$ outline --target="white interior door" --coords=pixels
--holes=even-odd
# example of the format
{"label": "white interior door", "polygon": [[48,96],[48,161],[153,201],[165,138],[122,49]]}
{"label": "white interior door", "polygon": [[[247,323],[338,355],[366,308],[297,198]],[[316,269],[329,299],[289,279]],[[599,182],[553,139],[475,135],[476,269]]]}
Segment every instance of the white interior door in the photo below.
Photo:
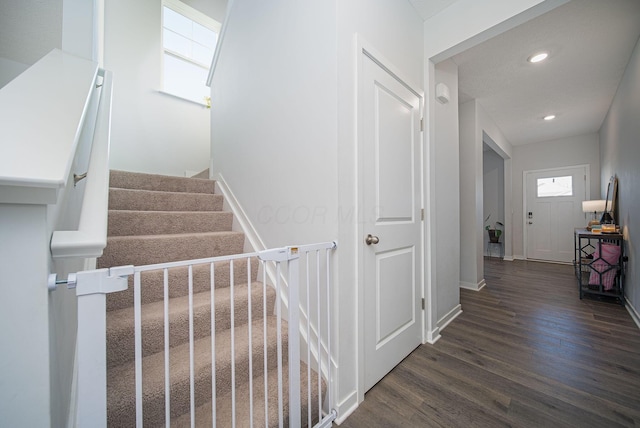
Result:
{"label": "white interior door", "polygon": [[[364,223],[363,250],[364,336],[364,374],[365,391],[370,388],[421,343],[421,239],[420,156],[421,152],[420,109],[421,97],[377,62],[363,53],[361,81],[362,185]],[[372,235],[367,245],[366,235]]]}
{"label": "white interior door", "polygon": [[587,221],[583,212],[581,202],[586,199],[586,179],[587,173],[585,165],[571,168],[527,172],[525,177],[527,202],[525,213],[525,222],[527,241],[527,258],[532,259],[559,262],[571,262],[574,257],[573,239],[575,227],[584,227]]}

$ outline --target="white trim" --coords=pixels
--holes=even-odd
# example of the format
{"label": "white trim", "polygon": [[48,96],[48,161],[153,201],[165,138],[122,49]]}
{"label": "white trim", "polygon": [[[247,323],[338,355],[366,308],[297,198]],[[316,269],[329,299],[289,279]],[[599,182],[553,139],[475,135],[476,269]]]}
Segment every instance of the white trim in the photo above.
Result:
{"label": "white trim", "polygon": [[479,291],[486,286],[486,282],[484,278],[476,284],[468,282],[462,281],[460,281],[460,288],[462,288],[474,291]]}
{"label": "white trim", "polygon": [[[162,0],[162,6],[165,6],[199,24],[219,34],[221,27],[220,23],[211,17],[184,3],[178,0]],[[165,23],[163,19],[162,24]]]}
{"label": "white trim", "polygon": [[352,391],[344,400],[336,405],[336,409],[338,416],[335,421],[338,425],[345,421],[358,407],[359,403],[357,397],[358,396],[357,391]]}
{"label": "white trim", "polygon": [[216,186],[219,193],[223,195],[225,204],[228,204],[228,209],[234,213],[234,224],[237,220],[237,226],[232,229],[244,231],[246,239],[250,245],[250,251],[262,251],[268,249],[260,237],[252,223],[228,185],[222,174],[220,172],[216,180]]}
{"label": "white trim", "polygon": [[463,312],[462,309],[462,305],[458,304],[446,314],[438,321],[438,326],[440,330],[444,330],[449,324]]}
{"label": "white trim", "polygon": [[528,198],[527,193],[527,178],[528,174],[544,173],[572,169],[584,168],[585,178],[585,191],[584,200],[590,200],[590,164],[580,164],[578,165],[571,165],[559,167],[531,170],[524,170],[522,174],[522,196],[523,194],[522,205],[523,209],[522,214],[523,248],[524,255],[523,259],[528,261],[528,256],[527,209],[527,202]]}
{"label": "white trim", "polygon": [[213,77],[223,44],[230,15],[233,5],[234,0],[228,0],[227,3],[225,17],[220,30],[218,33],[218,38],[211,65],[209,69],[209,73],[206,81],[206,85],[210,87],[212,82]]}
{"label": "white trim", "polygon": [[436,343],[441,337],[440,332],[440,328],[436,326],[433,330],[429,331],[427,331],[426,337],[424,343],[427,343],[432,345]]}
{"label": "white trim", "polygon": [[506,261],[513,261],[517,258],[514,256],[506,256],[501,260]]}
{"label": "white trim", "polygon": [[627,310],[637,327],[640,328],[640,314],[636,309],[631,303],[627,297],[625,295],[625,302],[626,302],[625,306]]}

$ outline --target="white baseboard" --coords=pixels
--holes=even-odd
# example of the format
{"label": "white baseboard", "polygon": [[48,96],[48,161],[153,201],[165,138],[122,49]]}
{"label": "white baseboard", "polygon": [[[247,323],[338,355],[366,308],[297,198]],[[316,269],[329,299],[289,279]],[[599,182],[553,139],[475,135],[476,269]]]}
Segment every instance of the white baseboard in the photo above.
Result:
{"label": "white baseboard", "polygon": [[481,281],[476,284],[468,282],[462,281],[459,283],[460,288],[468,289],[474,291],[479,291],[486,286],[486,282],[484,278]]}
{"label": "white baseboard", "polygon": [[513,261],[515,260],[514,257],[510,256],[507,256],[503,257],[503,260],[506,261]]}
{"label": "white baseboard", "polygon": [[527,260],[525,256],[523,255],[513,255],[513,259],[516,260]]}
{"label": "white baseboard", "polygon": [[440,331],[444,330],[448,324],[449,324],[462,313],[462,308],[460,304],[456,306],[438,321],[437,324]]}
{"label": "white baseboard", "polygon": [[625,298],[625,302],[626,302],[625,306],[631,317],[639,329],[640,327],[640,315],[636,309],[626,297]]}
{"label": "white baseboard", "polygon": [[334,422],[339,425],[347,419],[357,408],[359,404],[357,398],[357,391],[353,391],[353,392],[346,397],[346,398],[336,405],[336,410],[338,415]]}
{"label": "white baseboard", "polygon": [[427,332],[425,340],[427,341],[425,342],[432,345],[434,344],[441,338],[440,331],[440,327],[435,327],[431,332]]}

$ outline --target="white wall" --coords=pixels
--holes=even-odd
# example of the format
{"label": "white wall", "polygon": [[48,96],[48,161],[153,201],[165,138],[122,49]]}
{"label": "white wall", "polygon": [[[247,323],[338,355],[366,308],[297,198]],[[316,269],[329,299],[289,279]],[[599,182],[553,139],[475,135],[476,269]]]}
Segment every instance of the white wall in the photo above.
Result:
{"label": "white wall", "polygon": [[141,0],[133,2],[125,0],[105,0],[105,36],[104,59],[105,68],[114,73],[114,85],[110,167],[114,169],[182,176],[187,171],[201,171],[209,166],[210,150],[209,122],[210,113],[204,106],[161,93],[161,0]]}
{"label": "white wall", "polygon": [[8,83],[28,68],[28,65],[24,64],[5,58],[0,58],[0,88],[4,87]]}
{"label": "white wall", "polygon": [[61,49],[62,45],[63,9],[63,0],[1,0],[0,5],[0,57],[30,66],[55,48]]}
{"label": "white wall", "polygon": [[[594,193],[603,197],[609,178],[613,175],[618,176],[618,202],[617,217],[625,238],[625,253],[629,258],[626,268],[625,294],[637,318],[640,308],[640,270],[638,260],[640,256],[638,250],[640,239],[640,220],[638,216],[640,209],[640,193],[637,188],[640,183],[640,146],[637,139],[640,134],[640,57],[640,44],[638,42],[631,57],[605,120],[600,130],[601,180],[602,193]],[[640,324],[640,319],[636,318],[636,322]]]}
{"label": "white wall", "polygon": [[[460,187],[459,141],[460,137],[458,103],[458,67],[451,59],[435,65],[435,84],[445,83],[450,89],[450,101],[446,105],[436,101],[434,110],[436,126],[434,130],[434,155],[438,160],[434,167],[434,185],[438,195],[434,211],[436,227],[433,234],[435,241],[435,277],[437,304],[436,318],[439,328],[458,313],[460,276],[460,199],[457,191]],[[440,248],[452,247],[453,251],[441,251]]]}
{"label": "white wall", "polygon": [[523,177],[523,172],[527,171],[579,165],[590,165],[590,199],[596,199],[600,193],[600,154],[598,134],[589,134],[585,135],[570,137],[552,141],[515,146],[513,152],[513,250],[514,258],[524,258]]}

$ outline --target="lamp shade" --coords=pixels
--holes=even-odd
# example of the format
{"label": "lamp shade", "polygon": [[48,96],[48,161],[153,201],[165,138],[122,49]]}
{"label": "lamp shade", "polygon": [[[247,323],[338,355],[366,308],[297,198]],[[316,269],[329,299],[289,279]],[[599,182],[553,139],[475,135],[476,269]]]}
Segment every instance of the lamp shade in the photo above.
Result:
{"label": "lamp shade", "polygon": [[605,206],[608,205],[609,210],[612,202],[606,203],[608,201],[602,200],[588,200],[582,202],[582,211],[586,213],[593,212],[605,212]]}

